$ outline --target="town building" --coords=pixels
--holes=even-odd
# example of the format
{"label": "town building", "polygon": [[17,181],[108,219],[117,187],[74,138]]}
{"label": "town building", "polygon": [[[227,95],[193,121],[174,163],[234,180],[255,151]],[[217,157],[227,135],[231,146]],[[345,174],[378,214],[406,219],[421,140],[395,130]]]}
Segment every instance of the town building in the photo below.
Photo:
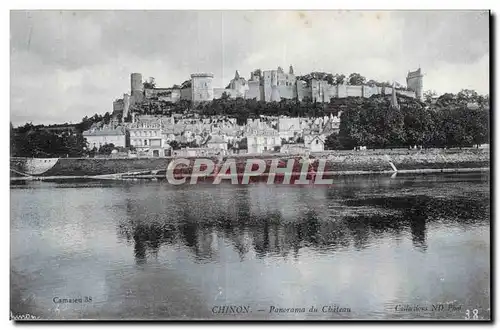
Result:
{"label": "town building", "polygon": [[307,152],[308,150],[305,145],[304,143],[286,143],[281,146],[280,152],[286,154],[303,154]]}
{"label": "town building", "polygon": [[182,148],[177,150],[173,150],[172,152],[172,156],[177,157],[212,157],[217,156],[224,155],[227,153],[222,153],[220,150],[214,149],[207,147],[191,148],[187,147],[186,148]]}
{"label": "town building", "polygon": [[147,120],[146,118],[142,118],[142,120],[135,121],[129,125],[128,129],[130,133],[130,145],[136,149],[138,154],[142,156],[161,157],[168,156],[169,152],[170,146],[167,146],[163,139],[161,120]]}
{"label": "town building", "polygon": [[256,130],[252,131],[246,135],[247,139],[248,154],[259,153],[266,153],[276,151],[281,147],[281,139],[277,130],[269,128],[265,129]]}
{"label": "town building", "polygon": [[127,147],[129,143],[128,135],[125,127],[121,126],[117,126],[115,127],[106,125],[102,127],[94,127],[88,130],[83,132],[83,136],[87,142],[87,147],[90,149],[98,149],[102,146],[106,144],[112,144],[116,147]]}
{"label": "town building", "polygon": [[278,120],[278,129],[280,138],[287,140],[288,140],[302,133],[301,123],[301,118],[297,117],[280,117]]}
{"label": "town building", "polygon": [[216,154],[227,154],[228,148],[228,144],[224,139],[219,136],[214,135],[216,136],[211,136],[205,144],[206,148],[213,150]]}
{"label": "town building", "polygon": [[307,149],[312,152],[320,152],[325,150],[325,138],[323,134],[315,134],[313,135],[306,135],[304,138],[304,144],[306,148]]}

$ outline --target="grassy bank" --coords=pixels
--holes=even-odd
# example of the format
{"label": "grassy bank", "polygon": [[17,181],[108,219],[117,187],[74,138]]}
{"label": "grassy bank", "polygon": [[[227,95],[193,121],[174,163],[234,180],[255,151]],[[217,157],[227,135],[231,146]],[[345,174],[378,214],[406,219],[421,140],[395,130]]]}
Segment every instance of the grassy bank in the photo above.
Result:
{"label": "grassy bank", "polygon": [[[390,161],[399,170],[477,168],[488,168],[490,164],[489,149],[429,149],[425,150],[386,149],[382,150],[346,151],[330,151],[310,154],[312,159],[326,159],[325,171],[337,172],[348,171],[393,171]],[[43,176],[91,176],[132,172],[150,172],[165,171],[168,165],[174,158],[159,158],[123,159],[111,158],[107,159],[99,158],[60,158],[52,167],[40,175]],[[272,159],[278,159],[282,161],[280,166],[285,166],[286,159],[296,159],[295,171],[301,168],[299,164],[303,156],[297,155],[273,154],[263,154],[255,155],[246,154],[226,156],[226,159],[234,159],[237,164],[238,172],[242,171],[247,160],[256,158],[265,160],[269,169]],[[27,173],[27,167],[22,164],[31,160],[11,159],[12,176],[17,176],[19,172]],[[310,165],[316,170],[318,162],[314,162]],[[190,160],[193,165],[196,158],[192,156]],[[180,172],[190,172],[189,167]],[[215,163],[221,159],[212,158]]]}

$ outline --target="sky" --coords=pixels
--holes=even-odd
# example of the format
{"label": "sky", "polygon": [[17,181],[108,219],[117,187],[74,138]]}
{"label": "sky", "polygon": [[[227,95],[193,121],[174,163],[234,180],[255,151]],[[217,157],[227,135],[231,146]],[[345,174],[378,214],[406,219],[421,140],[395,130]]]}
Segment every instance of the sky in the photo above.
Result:
{"label": "sky", "polygon": [[254,69],[276,69],[279,65],[286,70],[292,64],[296,75],[317,71],[347,74],[357,72],[369,79],[381,81],[395,81],[406,85],[406,73],[421,67],[424,74],[423,90],[433,90],[440,94],[448,92],[456,93],[463,89],[472,89],[481,94],[489,94],[489,13],[483,11],[202,11],[10,11],[10,91],[11,121],[15,127],[30,121],[34,124],[77,123],[84,117],[112,111],[112,102],[130,91],[130,72],[141,72],[144,79],[155,77],[157,87],[169,87],[187,80],[193,72],[210,72],[214,74],[214,87],[225,87],[234,76],[236,69],[246,79]]}

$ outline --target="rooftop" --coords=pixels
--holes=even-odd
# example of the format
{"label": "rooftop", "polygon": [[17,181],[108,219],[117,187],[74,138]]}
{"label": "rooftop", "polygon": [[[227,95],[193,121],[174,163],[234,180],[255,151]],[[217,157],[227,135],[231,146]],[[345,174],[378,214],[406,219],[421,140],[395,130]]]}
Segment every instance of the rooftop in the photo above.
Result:
{"label": "rooftop", "polygon": [[191,78],[198,77],[209,77],[213,78],[214,76],[214,74],[212,73],[193,73],[192,75],[191,73]]}
{"label": "rooftop", "polygon": [[108,136],[125,135],[125,128],[121,126],[119,126],[115,128],[110,127],[106,127],[93,129],[86,131],[83,132],[83,136]]}
{"label": "rooftop", "polygon": [[216,136],[211,136],[211,138],[206,142],[209,143],[225,143],[225,142],[220,136],[214,135]]}

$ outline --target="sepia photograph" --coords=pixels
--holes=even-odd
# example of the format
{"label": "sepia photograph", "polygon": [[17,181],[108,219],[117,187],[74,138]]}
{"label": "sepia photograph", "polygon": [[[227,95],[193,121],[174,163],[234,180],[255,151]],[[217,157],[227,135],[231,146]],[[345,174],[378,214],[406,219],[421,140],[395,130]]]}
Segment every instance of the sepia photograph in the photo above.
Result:
{"label": "sepia photograph", "polygon": [[460,321],[492,321],[492,148],[490,33],[494,16],[489,10],[151,10],[17,9],[9,11],[10,187],[9,278],[10,322],[67,321]]}

